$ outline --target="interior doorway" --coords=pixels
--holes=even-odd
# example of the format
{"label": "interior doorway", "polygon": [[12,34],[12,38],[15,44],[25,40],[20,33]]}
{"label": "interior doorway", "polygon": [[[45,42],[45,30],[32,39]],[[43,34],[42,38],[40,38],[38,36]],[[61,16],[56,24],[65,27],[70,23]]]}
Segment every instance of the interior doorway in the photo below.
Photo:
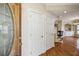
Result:
{"label": "interior doorway", "polygon": [[58,17],[56,21],[55,20],[54,28],[55,32],[54,30],[54,41],[57,42],[61,42],[62,36],[63,36],[62,25],[62,20]]}

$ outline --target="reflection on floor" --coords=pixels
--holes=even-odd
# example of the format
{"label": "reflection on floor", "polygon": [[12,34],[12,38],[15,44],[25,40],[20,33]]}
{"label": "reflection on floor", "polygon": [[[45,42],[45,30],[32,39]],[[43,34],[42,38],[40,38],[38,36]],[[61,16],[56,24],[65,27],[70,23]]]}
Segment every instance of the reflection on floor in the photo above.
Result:
{"label": "reflection on floor", "polygon": [[55,47],[52,48],[46,51],[45,53],[41,54],[41,56],[72,56],[72,55],[68,50],[67,52],[65,48],[64,50],[64,45],[61,43],[55,43]]}

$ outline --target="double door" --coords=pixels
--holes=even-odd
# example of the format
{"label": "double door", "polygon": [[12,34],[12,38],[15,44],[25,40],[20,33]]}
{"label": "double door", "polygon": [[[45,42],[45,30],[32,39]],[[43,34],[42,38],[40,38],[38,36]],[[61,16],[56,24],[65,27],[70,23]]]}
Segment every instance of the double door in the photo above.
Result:
{"label": "double door", "polygon": [[54,26],[54,22],[52,18],[52,17],[44,15],[44,14],[36,10],[26,9],[26,12],[22,11],[25,13],[22,13],[26,15],[23,16],[23,27],[22,25],[23,29],[22,27],[23,31],[23,35],[22,33],[23,37],[22,35],[23,38],[22,43],[22,55],[30,55],[34,56],[39,55],[43,53],[47,50],[51,48],[52,47],[54,47],[53,30]]}

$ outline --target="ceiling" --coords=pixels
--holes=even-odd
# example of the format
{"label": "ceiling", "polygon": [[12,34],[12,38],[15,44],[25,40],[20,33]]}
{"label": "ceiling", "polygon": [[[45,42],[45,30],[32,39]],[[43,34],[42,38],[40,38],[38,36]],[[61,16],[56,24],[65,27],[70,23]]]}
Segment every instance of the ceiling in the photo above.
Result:
{"label": "ceiling", "polygon": [[[45,6],[46,4],[47,11],[48,11],[57,16],[62,16],[66,14],[74,14],[72,15],[76,14],[75,15],[79,13],[79,4],[77,3],[46,3]],[[68,13],[63,13],[66,11]]]}

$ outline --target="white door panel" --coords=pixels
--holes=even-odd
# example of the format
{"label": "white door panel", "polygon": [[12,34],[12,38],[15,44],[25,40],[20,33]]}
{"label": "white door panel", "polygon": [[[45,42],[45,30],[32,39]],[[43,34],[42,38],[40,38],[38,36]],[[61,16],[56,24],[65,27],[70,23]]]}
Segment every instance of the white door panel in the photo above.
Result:
{"label": "white door panel", "polygon": [[53,20],[50,16],[47,16],[46,23],[44,24],[46,24],[45,28],[46,26],[45,30],[47,31],[44,32],[48,33],[46,35],[46,49],[48,49],[54,46],[54,42],[53,35],[52,35],[54,31],[53,30],[54,27]]}
{"label": "white door panel", "polygon": [[22,49],[26,49],[29,51],[24,53],[27,53],[24,55],[28,54],[26,55],[35,55],[33,56],[39,55],[45,51],[46,50],[54,46],[54,41],[52,40],[54,40],[52,35],[53,31],[53,26],[54,26],[52,18],[51,18],[47,16],[42,14],[35,11],[28,10],[26,14],[25,12],[26,16],[25,19],[26,19],[25,23],[28,23],[23,27],[26,27],[25,32],[26,32],[25,35],[26,37],[24,38],[26,39],[24,40],[27,41],[27,45],[26,46],[26,42],[25,43],[24,41],[24,48]]}
{"label": "white door panel", "polygon": [[28,21],[29,23],[29,37],[30,41],[28,42],[30,42],[29,47],[30,45],[30,49],[31,55],[39,55],[41,52],[42,54],[42,52],[44,49],[44,44],[45,46],[44,41],[44,16],[41,14],[34,12],[29,12],[29,16],[30,16]]}

